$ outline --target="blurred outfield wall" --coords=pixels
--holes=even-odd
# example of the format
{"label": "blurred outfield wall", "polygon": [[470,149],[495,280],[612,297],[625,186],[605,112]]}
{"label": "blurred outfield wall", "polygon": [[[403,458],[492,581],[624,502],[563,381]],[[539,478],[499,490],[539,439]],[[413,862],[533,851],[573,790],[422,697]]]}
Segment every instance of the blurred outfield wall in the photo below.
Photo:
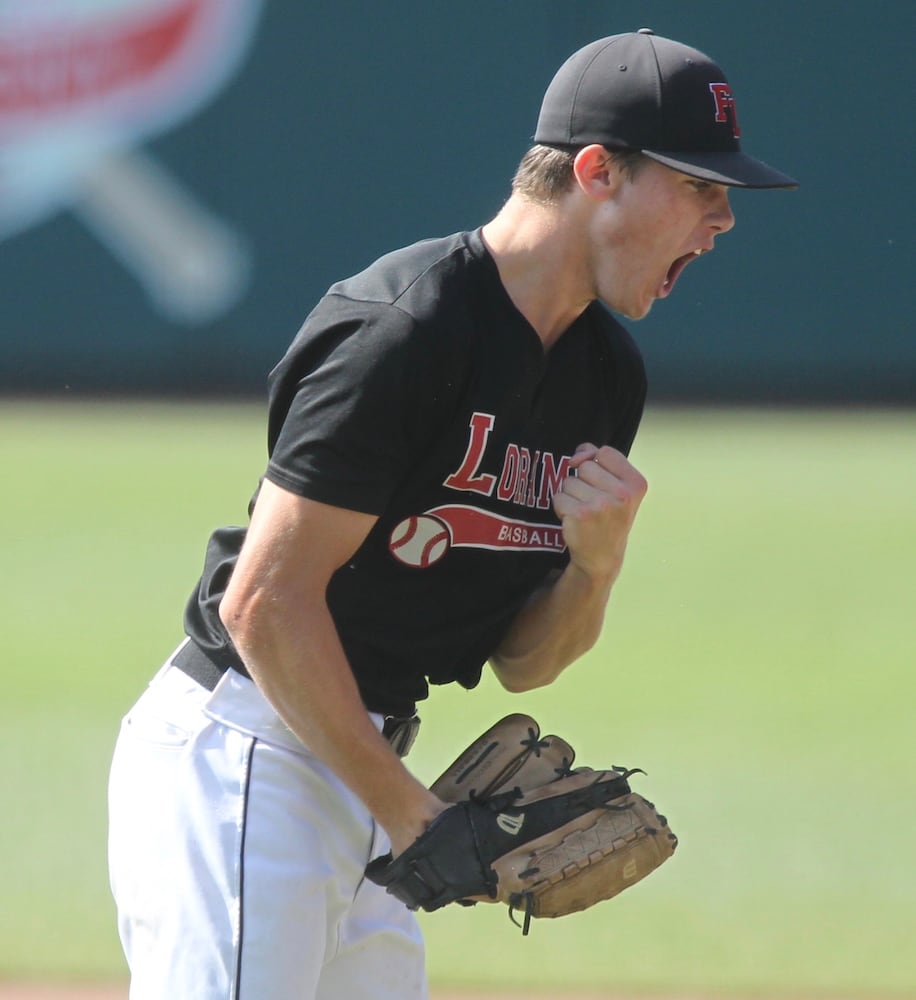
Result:
{"label": "blurred outfield wall", "polygon": [[734,192],[738,228],[720,241],[720,251],[691,269],[672,298],[633,328],[647,356],[654,400],[910,403],[916,401],[916,337],[914,333],[914,153],[912,51],[916,36],[916,4],[899,0],[790,0],[595,2],[591,0],[465,0],[461,2],[332,0],[60,0],[49,7],[26,0],[6,0],[0,17],[0,392],[261,395],[266,374],[324,288],[389,249],[419,238],[477,226],[497,211],[533,131],[541,96],[555,69],[570,52],[596,37],[646,26],[705,50],[724,66],[737,98],[746,149],[801,179],[799,192]]}

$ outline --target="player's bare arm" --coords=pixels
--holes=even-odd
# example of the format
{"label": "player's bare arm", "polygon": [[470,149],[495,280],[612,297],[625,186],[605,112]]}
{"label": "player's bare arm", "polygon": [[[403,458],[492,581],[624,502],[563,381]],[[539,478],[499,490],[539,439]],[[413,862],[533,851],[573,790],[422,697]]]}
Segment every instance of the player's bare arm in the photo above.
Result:
{"label": "player's bare arm", "polygon": [[388,834],[395,854],[413,842],[443,805],[407,771],[387,741],[376,730],[363,705],[324,596],[332,574],[353,555],[375,522],[374,517],[301,498],[265,480],[261,489],[244,546],[220,608],[220,615],[250,674],[289,728],[361,798]]}
{"label": "player's bare arm", "polygon": [[576,472],[568,477],[553,500],[570,554],[570,564],[550,585],[537,591],[516,619],[490,664],[503,686],[516,693],[551,683],[564,669],[595,644],[600,634],[611,590],[622,568],[629,534],[648,485],[645,479],[623,454],[612,448],[583,444],[577,451],[570,468]]}

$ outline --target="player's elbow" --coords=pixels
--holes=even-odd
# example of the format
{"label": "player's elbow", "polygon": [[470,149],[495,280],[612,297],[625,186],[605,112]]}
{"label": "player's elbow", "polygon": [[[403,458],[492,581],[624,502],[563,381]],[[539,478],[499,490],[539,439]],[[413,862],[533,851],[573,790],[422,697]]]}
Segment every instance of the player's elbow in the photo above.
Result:
{"label": "player's elbow", "polygon": [[520,694],[543,687],[547,686],[554,681],[561,671],[560,669],[535,668],[534,665],[512,660],[497,655],[490,658],[490,666],[496,678],[504,690],[512,694]]}
{"label": "player's elbow", "polygon": [[251,644],[260,629],[270,629],[270,625],[262,622],[270,610],[270,603],[260,588],[245,588],[231,581],[218,606],[218,615],[232,643],[240,653]]}
{"label": "player's elbow", "polygon": [[507,692],[511,694],[523,694],[549,685],[553,679],[510,679],[499,677],[502,688]]}
{"label": "player's elbow", "polygon": [[231,639],[242,618],[242,614],[238,601],[227,592],[221,599],[218,606],[218,615],[220,620]]}
{"label": "player's elbow", "polygon": [[240,603],[234,598],[226,594],[221,600],[218,607],[219,618],[229,638],[234,646],[239,649],[242,644],[241,637],[243,633],[245,618],[245,614]]}

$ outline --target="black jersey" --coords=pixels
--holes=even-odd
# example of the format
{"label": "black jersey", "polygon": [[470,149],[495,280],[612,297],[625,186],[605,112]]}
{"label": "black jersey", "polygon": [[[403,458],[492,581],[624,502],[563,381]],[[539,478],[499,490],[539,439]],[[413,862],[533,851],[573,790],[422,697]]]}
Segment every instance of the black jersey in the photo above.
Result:
{"label": "black jersey", "polygon": [[[587,441],[629,453],[642,413],[646,388],[642,359],[630,336],[601,304],[592,303],[546,354],[538,335],[512,303],[478,231],[422,242],[385,256],[363,272],[333,286],[314,309],[270,378],[267,479],[301,496],[379,517],[362,546],[332,578],[327,594],[330,611],[367,708],[390,714],[409,714],[434,682],[476,686],[483,666],[528,596],[569,558],[550,498],[560,485],[577,445]],[[244,537],[243,528],[225,528],[211,536],[204,573],[185,613],[188,633],[218,665],[244,670],[218,617],[217,608]]]}

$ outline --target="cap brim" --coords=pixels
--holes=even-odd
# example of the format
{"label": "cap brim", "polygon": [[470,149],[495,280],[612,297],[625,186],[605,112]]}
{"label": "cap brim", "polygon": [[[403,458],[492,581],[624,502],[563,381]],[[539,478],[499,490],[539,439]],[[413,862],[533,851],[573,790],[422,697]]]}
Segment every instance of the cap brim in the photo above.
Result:
{"label": "cap brim", "polygon": [[758,189],[777,188],[789,189],[799,187],[799,181],[742,152],[721,152],[687,153],[659,152],[643,149],[643,154],[682,173],[723,185]]}

